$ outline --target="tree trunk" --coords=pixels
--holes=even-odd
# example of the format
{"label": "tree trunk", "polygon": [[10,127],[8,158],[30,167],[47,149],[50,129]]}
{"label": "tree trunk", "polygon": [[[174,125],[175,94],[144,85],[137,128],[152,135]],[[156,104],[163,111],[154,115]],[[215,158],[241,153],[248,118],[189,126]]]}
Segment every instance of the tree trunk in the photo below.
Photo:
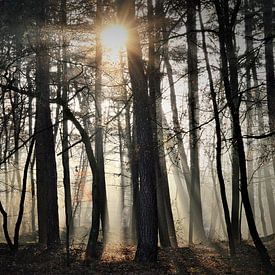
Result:
{"label": "tree trunk", "polygon": [[[219,37],[222,66],[222,73],[226,97],[232,119],[234,129],[233,130],[236,136],[234,142],[236,142],[238,147],[238,155],[240,168],[241,184],[241,192],[243,204],[250,233],[254,243],[261,257],[263,262],[269,270],[272,270],[272,265],[268,253],[259,236],[255,223],[247,189],[247,181],[246,160],[243,141],[242,132],[240,124],[239,111],[238,83],[238,76],[235,65],[237,58],[233,47],[234,35],[233,30],[231,26],[235,24],[235,22],[229,22],[229,18],[230,18],[228,2],[216,0],[214,2],[218,17],[219,27]],[[241,3],[242,2],[238,1],[233,12],[238,10]],[[231,83],[229,80],[229,72],[230,74]],[[227,70],[229,65],[229,71]]]}
{"label": "tree trunk", "polygon": [[95,125],[96,123],[95,132],[95,155],[98,167],[98,170],[100,178],[100,183],[98,186],[99,192],[100,214],[101,223],[103,234],[104,241],[106,238],[106,234],[108,230],[108,220],[107,201],[106,190],[105,173],[105,169],[103,151],[103,137],[102,114],[102,60],[102,47],[100,38],[100,34],[102,25],[103,0],[97,0],[96,25],[96,60],[95,93]]}
{"label": "tree trunk", "polygon": [[[57,197],[57,178],[55,154],[55,146],[53,137],[53,133],[51,117],[51,112],[49,102],[49,96],[50,92],[49,83],[50,78],[49,75],[49,58],[46,34],[42,33],[42,29],[46,25],[47,19],[46,14],[46,10],[48,6],[48,2],[44,1],[42,5],[41,2],[39,6],[38,31],[37,37],[38,45],[37,43],[36,84],[37,93],[36,104],[36,115],[35,134],[36,144],[35,148],[36,164],[37,194],[38,221],[39,235],[39,242],[51,246],[59,243],[59,223]],[[44,40],[40,38],[44,36]]]}
{"label": "tree trunk", "polygon": [[[188,48],[187,52],[188,78],[188,103],[190,139],[190,164],[191,176],[190,199],[190,213],[189,236],[189,243],[193,243],[194,237],[197,237],[199,241],[203,241],[206,237],[203,225],[202,208],[201,200],[200,181],[199,154],[199,106],[198,83],[198,68],[197,45],[196,22],[196,3],[192,3],[188,0],[187,5],[187,21],[186,25],[187,35],[187,42]],[[193,236],[193,228],[196,228],[197,236]]]}
{"label": "tree trunk", "polygon": [[[65,213],[66,235],[66,245],[67,265],[69,265],[70,249],[70,235],[72,232],[73,227],[72,210],[72,205],[70,179],[70,170],[69,151],[68,149],[69,145],[68,122],[66,115],[66,112],[63,112],[62,133],[62,139],[61,137],[62,145],[62,155],[63,177],[64,194],[65,208]],[[61,25],[62,29],[61,40],[62,46],[61,44],[62,56],[61,54],[62,69],[61,73],[62,77],[61,81],[62,95],[62,99],[65,104],[65,107],[67,107],[68,96],[68,92],[69,86],[68,88],[67,73],[67,42],[66,35],[63,28],[66,28],[67,22],[67,15],[66,17],[67,9],[67,0],[61,0]]]}
{"label": "tree trunk", "polygon": [[[36,230],[35,221],[35,202],[36,204],[35,197],[35,188],[34,169],[35,159],[35,155],[34,155],[30,165],[30,171],[31,191],[31,224],[32,232],[34,235]],[[31,97],[29,97],[28,115],[29,129],[29,136],[32,136],[33,134],[33,117],[32,119],[33,111],[33,105],[32,107],[33,102],[33,98]],[[30,74],[30,66],[28,65],[27,67],[26,76],[28,87],[28,91],[33,92],[33,89]]]}
{"label": "tree trunk", "polygon": [[[262,200],[262,181],[261,183],[262,174],[260,170],[258,172],[258,179],[259,177],[258,186],[258,199],[259,203],[260,217],[262,225],[263,231],[263,235],[266,236],[267,236],[267,232],[265,218],[265,213]],[[266,176],[265,174],[264,176]]]}
{"label": "tree trunk", "polygon": [[165,206],[163,184],[164,186],[164,176],[160,164],[159,147],[159,143],[158,130],[157,105],[159,100],[160,94],[160,76],[159,65],[160,67],[159,53],[155,51],[156,37],[156,30],[155,25],[154,10],[152,0],[147,0],[148,16],[148,29],[149,51],[149,56],[147,72],[149,83],[149,88],[151,103],[152,130],[153,132],[154,154],[157,191],[158,220],[159,234],[160,243],[162,247],[169,247],[171,246],[168,229],[167,219]]}
{"label": "tree trunk", "polygon": [[157,212],[156,189],[156,178],[154,166],[155,161],[154,156],[153,139],[149,101],[147,84],[147,80],[144,71],[140,41],[135,16],[135,1],[118,0],[118,16],[120,20],[126,20],[123,22],[129,28],[129,39],[127,45],[128,65],[133,95],[133,106],[135,115],[135,119],[137,143],[137,151],[140,183],[139,188],[139,207],[138,212],[139,216],[138,223],[138,245],[135,257],[136,260],[142,262],[151,262],[157,260]]}
{"label": "tree trunk", "polygon": [[[246,85],[247,91],[246,95],[247,95],[246,99],[247,125],[247,135],[252,135],[253,117],[254,112],[253,107],[253,96],[251,88],[251,69],[253,65],[252,55],[253,47],[252,33],[253,29],[253,18],[252,11],[251,7],[254,5],[254,1],[249,0],[245,0],[245,26],[246,48],[247,55],[246,62]],[[253,172],[253,155],[252,144],[251,140],[248,140],[247,145],[247,165],[249,185],[248,189],[253,213],[255,212],[254,207],[254,195]]]}
{"label": "tree trunk", "polygon": [[[183,172],[184,177],[187,187],[189,195],[190,195],[191,178],[190,171],[184,146],[182,134],[179,119],[178,113],[176,96],[173,76],[173,72],[172,67],[169,60],[168,49],[168,42],[164,44],[163,55],[163,57],[165,66],[167,71],[167,75],[170,89],[170,99],[172,114],[173,126],[175,134],[177,141],[178,149],[181,163],[181,167]],[[165,26],[162,27],[163,31],[163,40],[168,41],[168,39],[169,35],[166,30]]]}
{"label": "tree trunk", "polygon": [[[136,147],[136,132],[134,128],[135,123],[133,123],[133,130],[131,136],[131,121],[130,108],[130,104],[127,93],[126,86],[123,78],[124,98],[125,104],[127,104],[125,110],[125,134],[126,138],[125,143],[127,147],[127,152],[131,174],[131,192],[133,201],[131,211],[131,230],[130,228],[131,234],[131,238],[134,243],[136,243],[137,237],[137,224],[138,212],[137,214],[138,208],[138,188],[139,184],[138,173],[138,167],[137,154],[135,149]],[[133,121],[135,121],[135,117],[133,113]]]}
{"label": "tree trunk", "polygon": [[[216,130],[217,145],[216,146],[216,159],[217,173],[219,181],[220,187],[220,191],[226,224],[227,230],[227,234],[229,242],[230,252],[231,256],[235,256],[235,244],[233,236],[232,224],[231,223],[225,187],[225,183],[223,175],[222,166],[222,145],[221,126],[220,122],[218,105],[216,97],[216,92],[215,92],[213,79],[210,64],[207,49],[206,41],[204,32],[202,32],[203,46],[204,55],[206,62],[207,69],[210,87],[211,98],[213,106]],[[199,4],[199,15],[200,19],[201,29],[204,30],[203,20],[202,19],[200,2]]]}
{"label": "tree trunk", "polygon": [[93,177],[92,188],[92,199],[93,203],[92,214],[92,224],[89,236],[89,238],[86,250],[86,260],[89,261],[93,258],[97,258],[98,256],[97,243],[99,231],[100,223],[100,206],[99,201],[100,203],[99,192],[99,185],[102,184],[97,165],[96,159],[91,145],[90,138],[86,131],[75,117],[68,107],[65,107],[65,104],[62,102],[59,103],[63,106],[63,110],[66,114],[68,120],[72,122],[78,130],[84,144],[88,160],[92,173]]}
{"label": "tree trunk", "polygon": [[[266,79],[267,101],[269,121],[270,132],[275,132],[275,84],[274,63],[274,58],[273,47],[274,49],[273,41],[273,37],[274,33],[273,32],[272,16],[273,0],[263,0],[263,20],[264,26],[265,48],[265,61]],[[273,134],[272,139],[272,146],[273,152],[275,149],[275,137]],[[275,172],[275,158],[273,155],[273,167]]]}
{"label": "tree trunk", "polygon": [[271,225],[273,233],[275,232],[275,215],[274,217],[275,210],[274,197],[274,193],[272,183],[273,183],[271,179],[271,174],[268,167],[264,167],[264,176],[265,182],[264,180],[265,190],[268,206],[269,214],[271,222]]}
{"label": "tree trunk", "polygon": [[[274,215],[275,211],[275,207],[273,186],[272,186],[270,177],[271,177],[270,173],[267,167],[266,168],[267,163],[264,163],[264,173],[265,185],[267,196],[269,211],[271,222],[273,232],[275,232],[275,217]],[[265,132],[264,131],[264,124],[263,113],[262,102],[260,96],[260,92],[258,88],[256,89],[256,94],[258,95],[256,99],[257,105],[258,129],[260,135]],[[253,62],[252,67],[254,86],[258,87],[258,83],[257,72],[255,64],[255,62]],[[267,144],[265,140],[263,140],[260,146],[261,146],[261,158],[265,157],[263,156]]]}
{"label": "tree trunk", "polygon": [[27,183],[28,169],[31,162],[31,156],[32,154],[35,141],[34,137],[33,139],[32,137],[31,141],[28,154],[27,155],[26,163],[25,163],[23,179],[22,190],[19,207],[19,211],[17,219],[15,226],[14,235],[14,240],[13,249],[17,251],[18,250],[19,240],[19,235],[20,227],[22,222],[24,211],[25,196],[26,196]]}
{"label": "tree trunk", "polygon": [[120,211],[121,215],[122,238],[122,241],[125,242],[127,241],[128,233],[127,229],[126,220],[126,219],[130,217],[125,217],[125,209],[126,205],[125,203],[126,189],[126,185],[125,180],[126,172],[124,160],[123,135],[123,131],[119,114],[117,120],[118,126],[118,130],[119,146],[120,166],[120,174],[121,182],[120,180],[121,194],[121,207]]}

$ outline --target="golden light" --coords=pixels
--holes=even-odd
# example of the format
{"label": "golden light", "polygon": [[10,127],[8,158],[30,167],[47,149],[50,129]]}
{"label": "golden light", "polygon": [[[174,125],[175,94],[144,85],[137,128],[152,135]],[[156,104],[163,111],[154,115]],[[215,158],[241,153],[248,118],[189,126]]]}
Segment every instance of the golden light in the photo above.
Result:
{"label": "golden light", "polygon": [[124,48],[127,42],[128,36],[128,32],[126,28],[121,25],[117,25],[106,26],[101,33],[101,41],[103,48],[103,49],[107,50],[107,52],[112,62],[117,60],[119,56],[119,52]]}

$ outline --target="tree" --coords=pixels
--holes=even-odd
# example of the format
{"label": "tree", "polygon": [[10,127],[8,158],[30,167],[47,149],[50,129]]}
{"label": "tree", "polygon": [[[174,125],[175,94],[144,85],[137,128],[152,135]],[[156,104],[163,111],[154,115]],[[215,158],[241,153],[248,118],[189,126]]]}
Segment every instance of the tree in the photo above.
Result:
{"label": "tree", "polygon": [[197,45],[196,22],[196,12],[197,2],[193,3],[187,0],[187,20],[186,25],[188,50],[187,51],[188,77],[188,103],[190,139],[190,169],[191,175],[190,198],[190,215],[189,238],[189,242],[193,243],[193,227],[195,227],[198,239],[203,241],[206,238],[203,225],[202,207],[201,202],[200,179],[199,156],[199,110],[198,87],[198,68]]}
{"label": "tree", "polygon": [[160,49],[161,49],[159,41],[161,28],[158,27],[162,25],[161,20],[163,20],[162,15],[163,5],[162,1],[157,1],[155,8],[154,8],[151,0],[147,0],[148,12],[149,55],[147,72],[149,83],[149,88],[152,110],[151,112],[152,120],[153,137],[155,156],[155,166],[157,178],[157,194],[158,212],[159,234],[161,245],[165,247],[172,246],[177,246],[175,230],[171,206],[167,172],[166,164],[163,141],[162,118],[162,110],[161,106],[162,102],[161,88],[160,57]]}
{"label": "tree", "polygon": [[[69,149],[68,151],[69,144],[68,121],[66,117],[66,113],[63,111],[62,136],[62,154],[63,176],[64,194],[65,208],[66,230],[66,241],[67,259],[67,263],[69,263],[69,257],[70,235],[72,233],[73,227],[72,205],[71,192],[70,168],[69,153]],[[66,104],[68,100],[68,84],[67,77],[68,79],[67,62],[67,57],[68,59],[67,50],[67,40],[65,32],[65,29],[67,25],[67,0],[62,0],[60,4],[60,22],[62,30],[61,40],[62,62],[61,80],[62,99]]]}
{"label": "tree", "polygon": [[133,105],[135,116],[135,120],[137,144],[136,148],[138,156],[139,187],[138,196],[138,222],[137,226],[138,230],[138,245],[135,258],[137,261],[146,262],[156,261],[157,257],[157,212],[156,189],[156,178],[154,166],[154,159],[153,138],[148,91],[146,76],[145,76],[140,43],[135,16],[135,1],[117,0],[118,10],[118,17],[120,21],[127,25],[129,32],[129,37],[127,45],[128,65],[132,89],[133,95]]}
{"label": "tree", "polygon": [[229,210],[225,188],[225,183],[222,168],[222,144],[221,125],[219,115],[219,107],[217,101],[217,95],[215,91],[213,78],[207,48],[203,22],[201,12],[201,4],[199,1],[199,16],[202,33],[202,43],[203,49],[206,65],[208,76],[209,81],[211,98],[213,106],[213,111],[215,120],[216,140],[217,138],[216,145],[216,161],[217,173],[220,186],[220,192],[221,196],[225,219],[228,238],[229,242],[230,252],[231,256],[235,256],[235,242],[233,237],[232,226],[230,217]]}
{"label": "tree", "polygon": [[[265,60],[266,82],[267,100],[268,112],[270,132],[275,132],[275,83],[274,60],[274,54],[273,35],[274,37],[272,20],[273,18],[273,1],[263,0],[263,15],[264,31],[265,53]],[[274,145],[275,143],[273,135],[272,140],[272,147],[274,151]],[[275,159],[273,156],[273,168],[275,172]]]}
{"label": "tree", "polygon": [[[222,66],[221,68],[227,102],[229,107],[233,125],[233,130],[236,135],[233,142],[236,142],[238,149],[238,155],[240,168],[241,182],[241,192],[243,204],[250,233],[256,247],[261,257],[263,262],[269,270],[272,270],[272,265],[268,253],[259,236],[255,223],[247,189],[247,179],[246,160],[241,126],[240,125],[239,108],[238,85],[238,77],[236,64],[237,60],[236,53],[233,46],[234,36],[233,28],[235,24],[236,17],[241,3],[238,1],[235,5],[231,14],[229,14],[229,7],[227,1],[223,1],[215,0],[214,3],[218,17],[220,50],[222,62]],[[233,80],[234,85],[231,84]],[[231,83],[229,80],[230,76]]]}
{"label": "tree", "polygon": [[45,1],[36,6],[37,10],[36,18],[38,27],[36,35],[36,39],[37,43],[36,48],[36,55],[37,61],[36,66],[36,110],[35,131],[36,147],[35,145],[36,167],[37,191],[38,220],[39,236],[39,242],[51,246],[59,243],[59,223],[57,197],[57,179],[55,153],[55,148],[53,136],[53,131],[51,119],[51,112],[49,103],[50,95],[50,91],[49,84],[50,80],[49,71],[49,63],[50,61],[47,34],[43,28],[46,27],[48,22],[47,13],[49,9],[49,1]]}

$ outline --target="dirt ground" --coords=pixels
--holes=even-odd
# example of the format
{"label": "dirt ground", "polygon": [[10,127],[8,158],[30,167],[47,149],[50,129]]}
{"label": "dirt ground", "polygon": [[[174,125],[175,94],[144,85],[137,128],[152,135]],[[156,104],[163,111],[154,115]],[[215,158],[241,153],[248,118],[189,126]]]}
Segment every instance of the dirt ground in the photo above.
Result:
{"label": "dirt ground", "polygon": [[[109,245],[105,248],[101,259],[87,265],[84,260],[84,247],[79,246],[71,249],[70,266],[67,266],[65,249],[61,249],[53,251],[44,249],[34,244],[25,245],[21,247],[16,255],[11,254],[5,244],[0,244],[0,274],[94,274],[266,274],[256,250],[251,244],[245,243],[238,249],[236,258],[232,259],[228,256],[228,249],[225,243],[219,242],[209,245],[198,245],[173,249],[159,249],[159,257],[157,263],[148,265],[140,264],[133,261],[135,249],[133,246]],[[275,262],[275,242],[266,244],[274,264]]]}

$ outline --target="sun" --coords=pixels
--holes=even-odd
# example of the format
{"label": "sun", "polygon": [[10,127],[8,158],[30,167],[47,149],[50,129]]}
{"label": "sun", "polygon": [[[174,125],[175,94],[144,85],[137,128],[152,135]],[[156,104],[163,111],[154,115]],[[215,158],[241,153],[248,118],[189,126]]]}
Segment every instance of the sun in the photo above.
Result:
{"label": "sun", "polygon": [[116,24],[105,27],[102,31],[101,34],[101,41],[103,48],[107,52],[110,57],[112,61],[117,59],[121,50],[125,47],[128,39],[128,33],[127,29],[123,26],[121,25]]}

